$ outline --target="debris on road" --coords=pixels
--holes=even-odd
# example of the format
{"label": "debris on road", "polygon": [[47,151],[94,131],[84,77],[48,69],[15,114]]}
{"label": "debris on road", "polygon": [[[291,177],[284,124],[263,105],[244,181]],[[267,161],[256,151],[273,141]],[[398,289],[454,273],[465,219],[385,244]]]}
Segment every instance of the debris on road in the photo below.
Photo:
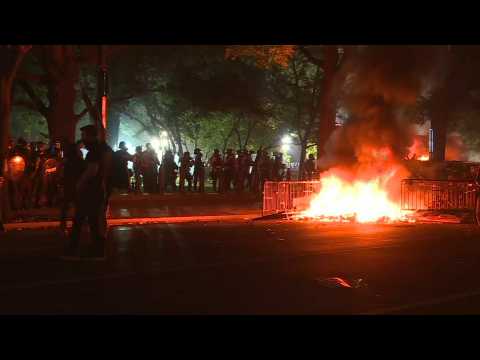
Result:
{"label": "debris on road", "polygon": [[348,282],[341,278],[337,277],[329,277],[331,278],[317,279],[317,283],[321,286],[329,288],[353,288]]}

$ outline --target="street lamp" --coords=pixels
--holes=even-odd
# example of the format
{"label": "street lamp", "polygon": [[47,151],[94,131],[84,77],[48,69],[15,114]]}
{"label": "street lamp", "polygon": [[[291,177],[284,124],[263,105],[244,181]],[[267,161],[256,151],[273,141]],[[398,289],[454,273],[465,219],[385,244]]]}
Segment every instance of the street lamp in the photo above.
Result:
{"label": "street lamp", "polygon": [[283,152],[288,152],[292,143],[292,138],[291,136],[287,134],[288,135],[283,136],[282,141],[281,139],[282,145],[281,147],[282,151]]}

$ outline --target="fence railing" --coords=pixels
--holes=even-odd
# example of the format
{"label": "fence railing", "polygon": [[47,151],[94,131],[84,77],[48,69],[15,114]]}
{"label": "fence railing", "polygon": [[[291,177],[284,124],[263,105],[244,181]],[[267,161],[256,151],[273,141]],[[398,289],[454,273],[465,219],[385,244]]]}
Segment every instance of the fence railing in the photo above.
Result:
{"label": "fence railing", "polygon": [[476,184],[472,182],[459,181],[439,180],[406,179],[401,181],[401,206],[402,210],[471,210],[475,208],[475,203],[478,189]]}
{"label": "fence railing", "polygon": [[320,181],[292,181],[278,182],[268,181],[264,183],[263,200],[263,206],[262,215],[265,216],[283,212],[289,215],[297,213],[307,209],[308,208],[313,197],[320,192],[321,185]]}

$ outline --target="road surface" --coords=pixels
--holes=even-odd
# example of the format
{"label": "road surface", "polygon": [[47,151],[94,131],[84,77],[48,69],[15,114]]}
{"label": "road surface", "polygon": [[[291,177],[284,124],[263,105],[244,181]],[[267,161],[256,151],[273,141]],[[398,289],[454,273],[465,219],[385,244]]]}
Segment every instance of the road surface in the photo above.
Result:
{"label": "road surface", "polygon": [[[58,258],[63,248],[63,242],[54,230],[35,231],[31,230],[7,232],[0,243],[0,314],[465,314],[480,313],[480,228],[473,225],[411,224],[385,225],[326,224],[286,221],[236,221],[222,222],[120,226],[111,228],[110,235],[109,259],[104,262],[79,261],[66,263]],[[352,287],[328,287],[325,278],[339,277]]]}

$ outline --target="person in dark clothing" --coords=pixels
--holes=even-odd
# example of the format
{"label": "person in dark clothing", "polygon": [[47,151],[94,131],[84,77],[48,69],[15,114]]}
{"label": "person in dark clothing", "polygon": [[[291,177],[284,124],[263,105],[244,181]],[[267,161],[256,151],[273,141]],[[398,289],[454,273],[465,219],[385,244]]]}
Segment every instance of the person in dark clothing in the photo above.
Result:
{"label": "person in dark clothing", "polygon": [[313,178],[315,170],[315,159],[313,154],[308,155],[308,159],[305,163],[304,167],[305,179],[308,180],[313,180]]}
{"label": "person in dark clothing", "polygon": [[158,183],[157,185],[158,177],[158,166],[160,165],[157,154],[153,148],[152,148],[150,143],[146,143],[146,149],[143,153],[143,163],[144,169],[143,167],[144,185],[144,191],[148,193],[153,193],[157,192],[158,188]]}
{"label": "person in dark clothing", "polygon": [[142,190],[143,167],[143,155],[142,146],[137,146],[135,150],[135,153],[133,157],[133,162],[134,178],[135,184],[134,191],[139,194]]}
{"label": "person in dark clothing", "polygon": [[172,192],[176,191],[176,180],[177,176],[178,166],[175,162],[173,153],[171,150],[167,150],[164,155],[162,161],[162,168],[164,179],[165,186],[164,189],[166,192],[169,186]]}
{"label": "person in dark clothing", "polygon": [[279,153],[275,154],[275,159],[273,165],[273,180],[276,181],[282,181],[284,176],[285,165],[283,162],[283,154]]}
{"label": "person in dark clothing", "polygon": [[37,208],[41,205],[45,190],[44,181],[45,162],[47,161],[48,157],[48,145],[42,142],[38,142],[38,154],[36,157],[35,165],[35,169],[32,177],[33,179],[33,197],[34,207]]}
{"label": "person in dark clothing", "polygon": [[113,158],[114,178],[114,182],[113,186],[118,189],[122,191],[128,191],[129,187],[128,162],[133,162],[133,155],[128,154],[128,149],[124,141],[119,142],[119,150],[116,151]]}
{"label": "person in dark clothing", "polygon": [[[221,177],[223,162],[222,158],[218,149],[214,149],[214,152],[212,156],[209,161],[211,167],[211,171],[210,176],[212,181],[213,189],[214,192],[219,191],[220,193],[221,181]],[[217,181],[219,186],[217,187]]]}
{"label": "person in dark clothing", "polygon": [[224,163],[223,173],[224,177],[224,185],[222,188],[223,191],[230,191],[231,189],[231,185],[235,178],[235,162],[236,164],[235,154],[233,153],[233,149],[227,149],[227,152],[225,156]]}
{"label": "person in dark clothing", "polygon": [[193,165],[193,161],[191,157],[189,152],[184,152],[183,157],[181,160],[180,168],[179,191],[183,193],[185,185],[185,180],[187,181],[188,191],[191,191],[192,179],[192,175],[190,174],[190,170]]}
{"label": "person in dark clothing", "polygon": [[75,202],[75,197],[76,185],[84,170],[84,162],[82,154],[76,144],[68,144],[65,148],[63,161],[61,163],[59,171],[59,177],[60,183],[63,189],[63,193],[60,211],[60,228],[64,234],[66,231],[66,219],[69,208]]}
{"label": "person in dark clothing", "polygon": [[202,158],[203,156],[202,151],[198,148],[194,150],[195,157],[194,162],[193,185],[194,191],[197,191],[197,184],[199,185],[199,189],[198,187],[199,192],[204,192],[205,176],[205,166]]}
{"label": "person in dark clothing", "polygon": [[90,230],[91,241],[88,256],[94,258],[105,258],[106,226],[106,206],[108,206],[108,197],[111,185],[111,165],[112,151],[110,147],[104,143],[99,142],[98,137],[97,128],[91,124],[81,128],[82,136],[82,140],[88,152],[86,159],[86,166],[76,186],[75,207],[75,212],[72,231],[66,251],[66,256],[76,256],[79,249],[79,239],[83,223],[87,220]]}

